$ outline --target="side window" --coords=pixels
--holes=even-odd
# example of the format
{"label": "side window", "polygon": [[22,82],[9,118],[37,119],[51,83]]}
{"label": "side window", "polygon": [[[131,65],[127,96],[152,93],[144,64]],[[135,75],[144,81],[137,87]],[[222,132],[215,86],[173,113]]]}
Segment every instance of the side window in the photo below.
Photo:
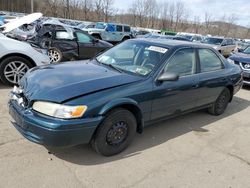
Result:
{"label": "side window", "polygon": [[208,49],[199,49],[198,52],[199,52],[200,64],[201,72],[206,72],[218,70],[222,69],[222,63],[218,56],[212,51]]}
{"label": "side window", "polygon": [[86,43],[90,43],[92,40],[89,36],[85,34],[80,32],[76,32],[76,34],[78,42]]}
{"label": "side window", "polygon": [[119,32],[123,32],[123,26],[119,25],[116,26],[116,31]]}
{"label": "side window", "polygon": [[178,74],[180,77],[183,76],[191,75],[196,73],[196,62],[195,53],[194,49],[183,49],[178,51],[177,51],[174,55],[169,61],[164,69],[165,72],[170,72]]}
{"label": "side window", "polygon": [[72,40],[72,36],[66,31],[57,31],[56,33],[56,37],[55,35],[56,39],[63,40],[63,39],[66,40],[64,39],[68,40]]}
{"label": "side window", "polygon": [[130,32],[131,30],[129,26],[124,26],[124,32]]}

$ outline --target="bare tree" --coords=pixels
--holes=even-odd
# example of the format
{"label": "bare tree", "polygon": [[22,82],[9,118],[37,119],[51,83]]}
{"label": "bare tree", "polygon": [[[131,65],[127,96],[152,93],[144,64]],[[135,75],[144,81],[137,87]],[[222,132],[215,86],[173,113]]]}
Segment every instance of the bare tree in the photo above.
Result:
{"label": "bare tree", "polygon": [[184,15],[184,12],[185,10],[183,1],[178,1],[176,4],[175,19],[175,31],[179,30],[178,29],[178,27]]}
{"label": "bare tree", "polygon": [[161,13],[160,11],[161,26],[163,29],[167,29],[168,25],[169,13],[169,3],[167,2],[165,2],[160,5],[161,9],[160,7]]}
{"label": "bare tree", "polygon": [[104,18],[104,22],[108,22],[109,21],[109,17],[112,13],[113,9],[112,10],[112,5],[114,2],[114,0],[103,0],[103,4]]}

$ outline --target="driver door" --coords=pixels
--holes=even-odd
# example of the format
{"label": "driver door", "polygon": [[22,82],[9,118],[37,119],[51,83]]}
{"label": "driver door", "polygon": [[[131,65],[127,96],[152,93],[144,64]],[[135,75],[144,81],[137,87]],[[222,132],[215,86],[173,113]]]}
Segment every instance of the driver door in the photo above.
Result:
{"label": "driver door", "polygon": [[197,73],[196,75],[197,70],[197,66],[196,55],[195,50],[191,48],[185,48],[177,51],[166,64],[162,72],[167,72],[176,73],[180,78],[176,81],[166,81],[161,83],[156,81],[154,85],[153,91],[154,99],[152,105],[152,109],[151,120],[161,119],[161,118],[186,111],[196,107],[196,103],[198,99],[198,87],[199,79]]}
{"label": "driver door", "polygon": [[93,57],[97,54],[97,48],[95,43],[92,38],[88,35],[82,32],[75,32],[76,35],[78,46],[79,59],[89,59]]}

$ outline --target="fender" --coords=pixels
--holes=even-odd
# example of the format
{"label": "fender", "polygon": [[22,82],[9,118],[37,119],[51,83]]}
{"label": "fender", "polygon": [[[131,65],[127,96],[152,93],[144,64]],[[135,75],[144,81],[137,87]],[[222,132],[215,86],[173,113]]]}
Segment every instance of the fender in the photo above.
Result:
{"label": "fender", "polygon": [[140,110],[140,114],[141,113],[141,109],[139,107],[138,103],[132,99],[128,98],[118,98],[120,99],[116,99],[109,102],[100,110],[99,115],[103,115],[109,111],[110,110],[116,107],[124,105],[132,105],[136,107]]}
{"label": "fender", "polygon": [[103,116],[109,111],[114,108],[125,105],[129,105],[133,106],[133,108],[132,112],[135,116],[137,121],[137,132],[142,134],[144,126],[144,122],[142,112],[137,102],[129,98],[119,98],[121,99],[116,99],[107,103],[104,107],[100,110],[99,115]]}

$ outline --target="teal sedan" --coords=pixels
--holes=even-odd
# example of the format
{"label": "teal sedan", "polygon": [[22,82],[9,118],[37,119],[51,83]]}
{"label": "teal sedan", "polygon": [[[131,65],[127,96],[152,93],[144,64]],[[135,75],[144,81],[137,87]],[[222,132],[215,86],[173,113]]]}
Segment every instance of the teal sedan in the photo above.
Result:
{"label": "teal sedan", "polygon": [[50,65],[33,68],[23,77],[19,85],[13,89],[9,103],[9,110],[13,120],[13,125],[24,137],[33,142],[48,146],[72,146],[89,142],[97,152],[105,156],[118,154],[128,147],[137,133],[142,133],[145,127],[174,116],[201,109],[208,109],[209,114],[216,115],[223,114],[234,95],[242,86],[242,70],[236,65],[230,63],[214,49],[201,44],[169,40],[141,39],[132,39],[118,45],[90,60]]}

